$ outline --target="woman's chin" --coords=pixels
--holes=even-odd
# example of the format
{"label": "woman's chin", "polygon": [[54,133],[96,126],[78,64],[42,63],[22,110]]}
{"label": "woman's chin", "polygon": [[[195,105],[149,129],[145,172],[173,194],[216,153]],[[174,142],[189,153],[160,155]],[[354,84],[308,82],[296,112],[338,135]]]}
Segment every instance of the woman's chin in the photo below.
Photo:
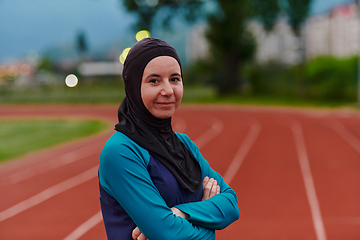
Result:
{"label": "woman's chin", "polygon": [[172,108],[168,109],[164,108],[166,109],[157,109],[150,113],[155,117],[161,119],[166,119],[172,117],[175,112],[175,109]]}

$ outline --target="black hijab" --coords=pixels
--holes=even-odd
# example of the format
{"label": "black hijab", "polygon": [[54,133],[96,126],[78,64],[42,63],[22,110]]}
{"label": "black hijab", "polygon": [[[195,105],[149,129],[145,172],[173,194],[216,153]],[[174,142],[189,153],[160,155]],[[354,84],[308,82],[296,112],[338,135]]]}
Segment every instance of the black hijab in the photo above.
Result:
{"label": "black hijab", "polygon": [[181,187],[185,188],[192,192],[197,192],[200,188],[202,180],[201,168],[197,160],[176,135],[172,129],[171,122],[171,118],[165,119],[160,119],[153,116],[147,109],[143,103],[141,95],[141,85],[143,72],[149,61],[159,56],[170,56],[176,59],[181,69],[181,62],[175,50],[167,43],[161,40],[153,38],[145,38],[133,46],[129,52],[124,64],[123,75],[126,96],[119,107],[118,114],[119,123],[115,125],[115,130],[123,133],[142,147],[149,151],[149,153],[162,163],[174,176],[177,180]]}

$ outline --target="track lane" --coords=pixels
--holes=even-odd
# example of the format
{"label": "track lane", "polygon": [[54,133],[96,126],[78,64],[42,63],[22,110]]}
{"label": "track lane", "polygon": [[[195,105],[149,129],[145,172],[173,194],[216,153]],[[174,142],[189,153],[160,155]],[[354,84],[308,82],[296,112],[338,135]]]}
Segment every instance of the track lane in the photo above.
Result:
{"label": "track lane", "polygon": [[292,129],[299,160],[300,167],[304,182],[307,196],[309,203],[311,211],[312,218],[317,239],[320,240],[325,240],[327,239],[325,230],[323,220],[320,209],[316,191],[313,179],[309,161],[306,144],[304,138],[303,131],[301,125],[298,121],[292,122],[291,129]]}
{"label": "track lane", "polygon": [[[240,147],[251,127],[251,119],[257,118],[262,126],[261,132],[246,156],[230,185],[237,191],[241,215],[241,219],[226,229],[218,232],[217,239],[316,239],[316,235],[296,153],[296,148],[291,129],[287,126],[293,119],[297,119],[303,128],[311,168],[328,239],[357,239],[359,232],[360,215],[357,214],[359,197],[358,190],[359,183],[355,181],[360,171],[356,164],[360,159],[355,150],[341,136],[328,126],[324,119],[336,119],[358,138],[358,115],[346,116],[330,113],[317,114],[300,111],[269,109],[202,107],[186,107],[179,110],[174,119],[174,124],[178,115],[181,128],[194,140],[214,123],[208,119],[217,119],[223,123],[223,129],[215,138],[204,145],[201,151],[215,170],[224,174]],[[17,231],[19,224],[24,225],[23,232],[30,239],[63,239],[88,219],[99,211],[97,177],[89,181],[45,201],[37,206],[27,210],[27,214],[21,214],[0,223],[0,239],[24,239],[11,237],[20,236],[22,231]],[[98,156],[74,162],[31,178],[36,183],[46,182],[45,176],[58,176],[58,183],[66,174],[75,173],[75,169],[84,170],[80,165],[93,163],[98,164]],[[115,122],[117,106],[104,108],[100,107],[91,108],[70,107],[69,116],[97,116]],[[98,223],[78,239],[106,239],[102,223]],[[48,107],[44,110],[36,109],[32,111],[22,111],[10,110],[20,116],[24,113],[29,115],[34,111],[44,116],[57,117],[53,107]],[[338,178],[328,180],[333,173],[331,169],[332,164],[339,167]],[[337,155],[342,155],[347,160],[338,163]],[[51,237],[42,230],[47,228],[53,230]],[[24,181],[13,185],[23,184],[31,192],[31,184],[26,185]],[[6,169],[16,169],[16,164],[9,164]],[[13,189],[9,196],[16,196],[17,190]],[[329,161],[319,161],[317,157],[329,159]],[[36,220],[42,228],[36,230]],[[319,141],[324,142],[322,148],[317,145]],[[27,167],[31,161],[23,161]],[[0,165],[0,177],[4,169]],[[75,217],[69,218],[71,213],[75,213]],[[0,117],[4,113],[0,107]],[[61,173],[61,169],[66,169],[65,173]],[[0,209],[4,202],[0,200]],[[63,146],[62,154],[67,147]],[[68,113],[62,112],[62,116]]]}
{"label": "track lane", "polygon": [[[98,196],[97,181],[98,183],[96,176],[93,179],[70,189],[55,196],[25,211],[24,212],[2,222],[0,227],[5,230],[1,232],[1,239],[63,239],[68,234],[70,229],[74,229],[81,224],[82,219],[91,218],[92,210],[101,208],[96,196]],[[105,238],[105,232],[103,230],[104,236]]]}
{"label": "track lane", "polygon": [[360,193],[359,189],[360,183],[360,154],[354,146],[353,142],[340,133],[340,129],[344,127],[341,131],[350,134],[346,129],[343,125],[334,124],[334,118],[325,117],[317,120],[302,119],[304,134],[308,147],[309,157],[314,180],[318,194],[318,197],[324,221],[325,227],[329,240],[336,239],[359,239],[360,235],[360,205],[359,206]]}
{"label": "track lane", "polygon": [[232,227],[219,232],[218,235],[219,239],[277,239],[315,239],[316,234],[313,228],[310,209],[306,198],[306,194],[298,161],[292,132],[288,125],[293,118],[281,112],[272,113],[264,112],[251,114],[261,121],[262,129],[258,137],[241,166],[237,175],[231,184],[237,193],[241,214],[240,220],[234,223]]}

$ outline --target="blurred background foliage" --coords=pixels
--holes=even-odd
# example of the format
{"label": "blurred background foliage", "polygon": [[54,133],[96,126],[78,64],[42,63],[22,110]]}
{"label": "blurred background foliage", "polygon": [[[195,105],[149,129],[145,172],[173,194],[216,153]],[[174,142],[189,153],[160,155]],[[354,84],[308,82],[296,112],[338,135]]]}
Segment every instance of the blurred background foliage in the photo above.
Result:
{"label": "blurred background foliage", "polygon": [[257,0],[244,0],[240,1],[226,0],[217,0],[211,1],[214,7],[210,10],[206,8],[208,1],[198,0],[121,0],[126,8],[137,15],[137,20],[135,28],[152,30],[153,25],[153,21],[158,19],[164,25],[169,27],[172,19],[176,16],[181,16],[186,20],[191,22],[202,17],[207,23],[208,27],[205,33],[205,36],[209,45],[209,57],[207,63],[216,77],[214,83],[219,94],[223,94],[240,93],[244,91],[244,79],[238,73],[243,68],[245,63],[252,59],[256,50],[256,46],[255,41],[247,28],[248,19],[258,18],[265,27],[266,31],[272,30],[280,14],[287,14],[291,26],[296,35],[299,35],[301,26],[308,15],[311,0],[269,0],[265,1]]}
{"label": "blurred background foliage", "polygon": [[[180,20],[190,23],[205,22],[207,26],[204,33],[208,46],[207,55],[192,61],[184,61],[183,68],[185,92],[183,101],[190,103],[237,103],[313,105],[355,105],[357,99],[358,57],[354,56],[338,57],[323,55],[313,58],[305,58],[306,47],[301,32],[309,13],[310,0],[245,0],[241,1],[223,0],[213,0],[209,1],[197,0],[118,0],[127,11],[135,15],[137,20],[133,24],[134,33],[143,29],[154,30],[154,32],[166,32],[165,36],[173,36],[178,29],[175,22]],[[121,75],[111,74],[95,76],[85,75],[81,70],[81,63],[109,61],[109,59],[90,56],[88,39],[84,31],[78,31],[74,39],[73,59],[69,62],[64,61],[60,62],[49,53],[39,56],[35,66],[25,78],[22,74],[14,75],[9,71],[4,75],[0,69],[0,103],[120,103],[124,96],[124,88]],[[249,31],[249,21],[256,19],[260,23],[265,31],[265,37],[270,37],[280,18],[285,18],[299,43],[299,60],[294,65],[275,60],[260,62],[255,60],[259,45],[253,33]],[[71,89],[64,84],[64,78],[71,73],[79,77],[79,84]]]}
{"label": "blurred background foliage", "polygon": [[[270,96],[287,99],[294,98],[312,100],[319,100],[335,102],[355,102],[357,98],[357,82],[358,74],[357,70],[358,58],[355,57],[340,59],[330,56],[323,56],[307,61],[305,65],[305,74],[299,80],[299,69],[304,66],[298,65],[291,66],[280,64],[276,62],[270,62],[266,64],[260,64],[252,63],[245,66],[239,74],[245,80],[243,94],[249,96]],[[211,69],[206,61],[197,61],[185,70],[184,75],[189,84],[200,85],[211,85],[215,87],[216,76],[206,69]]]}
{"label": "blurred background foliage", "polygon": [[[197,60],[183,69],[185,91],[183,101],[189,103],[201,103],[208,102],[213,103],[222,102],[242,103],[246,98],[251,104],[252,101],[265,105],[271,98],[279,100],[279,104],[287,104],[289,99],[296,100],[301,105],[302,103],[315,105],[320,104],[338,105],[355,103],[357,98],[358,57],[340,59],[330,56],[323,56],[307,61],[305,65],[305,73],[302,79],[299,79],[299,68],[303,66],[295,65],[286,65],[275,62],[270,62],[266,64],[247,63],[238,74],[244,81],[244,87],[241,94],[228,94],[219,96],[216,89],[218,78],[216,71],[207,60]],[[70,88],[63,84],[65,76],[56,78],[53,82],[44,82],[30,88],[14,86],[12,81],[0,87],[0,103],[120,103],[125,95],[123,82],[121,76],[95,77],[82,77],[80,84],[74,88]],[[40,71],[53,71],[51,61],[45,59],[39,66]],[[257,102],[264,97],[264,101]]]}

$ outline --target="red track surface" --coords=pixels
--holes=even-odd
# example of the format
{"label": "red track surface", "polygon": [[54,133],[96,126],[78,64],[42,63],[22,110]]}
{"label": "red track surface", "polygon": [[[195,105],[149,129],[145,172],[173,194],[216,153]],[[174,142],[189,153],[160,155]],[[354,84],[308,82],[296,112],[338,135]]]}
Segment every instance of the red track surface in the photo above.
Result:
{"label": "red track surface", "polygon": [[[217,232],[217,239],[276,240],[286,239],[295,240],[360,240],[360,115],[349,111],[323,111],[272,109],[237,107],[183,107],[177,111],[173,121],[175,130],[187,133],[197,144],[214,169],[222,174],[237,193],[242,217],[226,229]],[[92,137],[73,142],[25,156],[20,159],[0,165],[0,239],[106,239],[104,228],[99,215],[97,168],[102,147],[110,135],[117,118],[117,106],[0,106],[0,118],[101,118],[110,122],[109,131]]]}

